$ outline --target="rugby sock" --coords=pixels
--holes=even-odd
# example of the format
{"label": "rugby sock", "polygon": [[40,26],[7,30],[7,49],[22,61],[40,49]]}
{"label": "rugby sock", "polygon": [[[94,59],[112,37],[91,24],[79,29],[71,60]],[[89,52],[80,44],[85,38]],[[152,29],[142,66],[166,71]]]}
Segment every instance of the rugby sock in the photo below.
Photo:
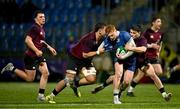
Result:
{"label": "rugby sock", "polygon": [[165,91],[164,86],[163,88],[160,88],[159,90],[161,93],[164,98],[167,94]]}
{"label": "rugby sock", "polygon": [[134,89],[138,83],[137,83],[133,81],[132,80],[131,85]]}
{"label": "rugby sock", "polygon": [[54,89],[51,94],[51,96],[55,96],[60,92],[58,92]]}
{"label": "rugby sock", "polygon": [[119,94],[119,90],[118,89],[114,89],[113,93],[114,99],[114,101],[119,101],[119,96],[118,98]]}
{"label": "rugby sock", "polygon": [[125,90],[126,89],[128,85],[124,84],[124,81],[120,86],[120,90],[121,92]]}
{"label": "rugby sock", "polygon": [[165,92],[164,86],[163,88],[161,88],[158,90],[162,93]]}
{"label": "rugby sock", "polygon": [[75,86],[78,87],[80,86],[79,81],[80,80],[75,80],[74,83],[75,81]]}
{"label": "rugby sock", "polygon": [[15,66],[12,70],[13,74],[14,73],[16,69]]}
{"label": "rugby sock", "polygon": [[55,97],[59,92],[61,92],[66,86],[65,84],[61,89],[57,91],[55,88],[52,92],[52,95],[53,93]]}
{"label": "rugby sock", "polygon": [[114,97],[117,96],[118,98],[119,90],[118,89],[114,89],[113,93]]}
{"label": "rugby sock", "polygon": [[133,81],[132,80],[130,87],[128,88],[128,92],[133,92],[133,89],[136,87],[137,83]]}
{"label": "rugby sock", "polygon": [[39,90],[39,94],[44,94],[45,90],[46,89],[41,89],[41,87]]}
{"label": "rugby sock", "polygon": [[105,81],[102,85],[104,86],[102,87],[105,87],[109,85],[109,83],[108,85]]}

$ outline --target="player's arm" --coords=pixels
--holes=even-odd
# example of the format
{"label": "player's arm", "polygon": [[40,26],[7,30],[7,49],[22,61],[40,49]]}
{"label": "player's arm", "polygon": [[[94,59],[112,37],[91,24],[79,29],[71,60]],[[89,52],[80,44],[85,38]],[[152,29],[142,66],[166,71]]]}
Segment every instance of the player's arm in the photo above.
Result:
{"label": "player's arm", "polygon": [[126,50],[135,52],[139,53],[143,53],[146,52],[147,48],[147,42],[144,38],[144,40],[141,40],[141,45],[137,47],[136,46],[132,46],[126,45],[125,48]]}
{"label": "player's arm", "polygon": [[98,48],[99,51],[101,49],[104,48],[104,43],[105,45],[104,41],[103,41]]}
{"label": "player's arm", "polygon": [[92,57],[96,55],[99,55],[104,52],[104,46],[103,48],[104,44],[104,43],[103,41],[99,47],[98,47],[97,51],[93,51],[85,53],[84,51],[83,54],[82,54],[84,58],[87,58]]}
{"label": "player's arm", "polygon": [[33,42],[31,37],[27,35],[25,39],[25,42],[28,48],[29,48],[35,52],[37,56],[42,56],[42,51],[35,47],[34,43]]}
{"label": "player's arm", "polygon": [[137,47],[128,47],[128,45],[126,45],[125,49],[129,51],[138,52],[136,53],[141,53],[146,52],[147,48],[148,47],[143,46]]}
{"label": "player's arm", "polygon": [[154,43],[150,43],[152,44],[147,44],[148,49],[149,48],[153,48],[159,50],[160,46],[161,45]]}
{"label": "player's arm", "polygon": [[[130,38],[128,42],[127,41],[126,45],[133,47],[137,46],[136,45],[133,39],[134,38]],[[125,59],[133,54],[133,51],[128,51],[128,52],[120,57],[120,59]]]}
{"label": "player's arm", "polygon": [[96,51],[92,51],[87,53],[83,52],[83,57],[86,58],[92,57],[96,55],[99,55],[104,52],[104,48],[100,48]]}
{"label": "player's arm", "polygon": [[57,53],[55,49],[48,44],[43,40],[42,39],[40,43],[43,43],[49,50],[50,52],[51,50],[52,55],[55,55],[53,56],[57,55]]}

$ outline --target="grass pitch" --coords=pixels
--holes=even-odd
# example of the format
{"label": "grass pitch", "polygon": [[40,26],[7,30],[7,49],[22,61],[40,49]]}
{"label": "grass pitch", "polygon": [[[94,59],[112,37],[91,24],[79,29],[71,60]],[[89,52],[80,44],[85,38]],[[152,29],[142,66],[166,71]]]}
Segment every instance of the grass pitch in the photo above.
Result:
{"label": "grass pitch", "polygon": [[[65,108],[72,109],[180,109],[180,85],[176,84],[177,85],[166,84],[165,86],[166,90],[173,93],[173,96],[171,101],[170,102],[166,102],[161,96],[159,92],[153,84],[141,84],[136,87],[135,93],[136,97],[127,97],[125,92],[122,97],[121,102],[122,100],[122,105],[116,105],[112,104],[113,99],[112,86],[113,85],[109,86],[102,91],[96,94],[91,94],[90,91],[97,85],[83,86],[78,89],[81,91],[82,96],[81,98],[77,98],[73,93],[72,89],[68,88],[67,88],[60,93],[58,95],[55,99],[57,103],[58,104],[50,104],[46,102],[37,102],[36,98],[37,96],[38,88],[39,84],[37,83],[20,83],[22,82],[16,83],[8,82],[6,83],[0,83],[0,109],[9,108],[21,108],[25,109],[29,108],[30,109],[34,108],[49,109],[49,108],[53,109],[57,108],[62,109],[67,109]],[[48,83],[46,93],[46,95],[50,93],[54,88],[56,84],[57,83]]]}

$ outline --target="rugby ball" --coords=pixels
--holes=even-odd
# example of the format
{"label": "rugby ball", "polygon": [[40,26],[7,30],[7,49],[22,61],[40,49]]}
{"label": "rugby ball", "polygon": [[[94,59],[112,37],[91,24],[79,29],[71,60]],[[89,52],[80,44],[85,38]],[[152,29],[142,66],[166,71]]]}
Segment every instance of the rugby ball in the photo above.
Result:
{"label": "rugby ball", "polygon": [[124,47],[120,46],[119,48],[118,46],[116,53],[123,55],[127,53],[127,52]]}

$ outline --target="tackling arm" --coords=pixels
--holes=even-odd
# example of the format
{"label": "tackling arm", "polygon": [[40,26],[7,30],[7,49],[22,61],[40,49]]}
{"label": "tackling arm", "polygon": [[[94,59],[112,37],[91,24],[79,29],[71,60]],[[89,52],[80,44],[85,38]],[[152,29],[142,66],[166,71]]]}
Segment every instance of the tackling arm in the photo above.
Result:
{"label": "tackling arm", "polygon": [[[127,43],[127,45],[132,46],[130,47],[135,47],[136,45],[133,39],[131,37],[130,39]],[[124,59],[132,55],[134,53],[132,51],[128,51],[126,54],[121,57],[121,59]]]}
{"label": "tackling arm", "polygon": [[92,51],[87,53],[83,52],[83,57],[86,58],[92,57],[96,55],[98,55],[104,52],[104,46],[103,48],[104,44],[104,43],[103,41],[99,47],[98,47],[97,51]]}

